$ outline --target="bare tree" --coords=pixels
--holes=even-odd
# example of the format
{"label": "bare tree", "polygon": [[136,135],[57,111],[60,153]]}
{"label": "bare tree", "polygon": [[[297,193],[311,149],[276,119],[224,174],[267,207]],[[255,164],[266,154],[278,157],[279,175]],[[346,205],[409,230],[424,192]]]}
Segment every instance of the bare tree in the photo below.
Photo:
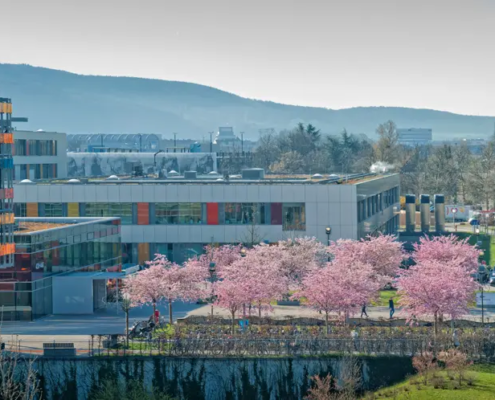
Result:
{"label": "bare tree", "polygon": [[379,138],[374,147],[375,150],[376,160],[385,162],[389,164],[394,164],[400,157],[399,151],[398,136],[395,123],[392,121],[387,121],[386,123],[380,124],[376,130],[376,132]]}
{"label": "bare tree", "polygon": [[15,353],[11,353],[8,355],[4,352],[0,350],[0,399],[11,400],[33,400],[38,398],[41,394],[41,389],[34,366],[34,359],[29,359],[22,357]]}
{"label": "bare tree", "polygon": [[246,229],[246,233],[242,239],[242,242],[249,247],[253,247],[254,245],[258,244],[262,241],[264,237],[261,233],[259,227],[260,222],[262,217],[260,208],[258,204],[256,202],[251,206],[249,224]]}

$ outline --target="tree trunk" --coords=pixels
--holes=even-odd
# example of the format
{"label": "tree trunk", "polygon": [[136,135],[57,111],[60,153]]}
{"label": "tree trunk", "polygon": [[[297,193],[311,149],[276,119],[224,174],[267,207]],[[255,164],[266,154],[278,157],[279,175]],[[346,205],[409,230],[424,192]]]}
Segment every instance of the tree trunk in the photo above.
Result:
{"label": "tree trunk", "polygon": [[434,314],[434,335],[433,352],[434,358],[436,358],[437,352],[437,342],[438,324],[438,315],[436,311]]}
{"label": "tree trunk", "polygon": [[230,312],[232,313],[232,327],[231,325],[232,332],[232,336],[236,335],[235,334],[235,311]]}
{"label": "tree trunk", "polygon": [[169,322],[171,326],[173,324],[172,309],[172,301],[173,300],[169,299]]}
{"label": "tree trunk", "polygon": [[126,311],[126,346],[128,349],[129,345],[129,311]]}
{"label": "tree trunk", "polygon": [[261,323],[262,314],[261,307],[261,303],[259,303],[259,313],[260,325]]}
{"label": "tree trunk", "polygon": [[326,311],[325,319],[326,327],[326,333],[328,337],[329,331],[329,324],[328,315],[328,311]]}

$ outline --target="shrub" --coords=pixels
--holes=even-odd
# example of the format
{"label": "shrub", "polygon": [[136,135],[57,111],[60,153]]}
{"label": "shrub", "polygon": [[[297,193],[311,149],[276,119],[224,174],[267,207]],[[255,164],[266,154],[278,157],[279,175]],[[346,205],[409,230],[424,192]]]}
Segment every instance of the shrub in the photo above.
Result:
{"label": "shrub", "polygon": [[434,358],[433,354],[429,352],[413,357],[413,366],[418,372],[418,373],[422,375],[424,379],[424,384],[427,385],[428,383],[429,376],[433,371],[437,369],[437,365]]}

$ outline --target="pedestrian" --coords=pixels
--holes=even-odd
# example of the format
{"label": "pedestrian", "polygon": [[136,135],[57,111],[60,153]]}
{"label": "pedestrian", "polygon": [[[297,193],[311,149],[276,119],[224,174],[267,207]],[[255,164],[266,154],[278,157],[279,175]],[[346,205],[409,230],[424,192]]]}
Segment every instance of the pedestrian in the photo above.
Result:
{"label": "pedestrian", "polygon": [[362,319],[364,314],[368,319],[368,315],[366,309],[367,307],[365,302],[362,306],[361,317]]}
{"label": "pedestrian", "polygon": [[455,348],[458,348],[460,344],[459,341],[458,335],[457,333],[457,329],[454,329],[453,334],[453,343]]}
{"label": "pedestrian", "polygon": [[390,298],[389,303],[390,315],[390,319],[392,319],[395,312],[394,303],[394,302],[393,298]]}

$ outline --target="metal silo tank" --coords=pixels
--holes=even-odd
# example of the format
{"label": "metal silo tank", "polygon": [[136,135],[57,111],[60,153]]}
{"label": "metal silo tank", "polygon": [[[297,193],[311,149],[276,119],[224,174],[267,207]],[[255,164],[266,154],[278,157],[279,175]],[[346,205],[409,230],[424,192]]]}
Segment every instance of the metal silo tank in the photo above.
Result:
{"label": "metal silo tank", "polygon": [[435,205],[435,225],[436,231],[437,233],[441,233],[445,232],[445,206],[444,195],[440,194],[436,194],[434,197]]}
{"label": "metal silo tank", "polygon": [[405,196],[406,223],[406,232],[414,232],[415,230],[415,226],[416,220],[415,222],[416,214],[416,199],[415,195],[409,194]]}
{"label": "metal silo tank", "polygon": [[421,226],[421,231],[424,232],[429,232],[430,230],[430,196],[426,194],[422,194],[420,197],[420,204]]}

